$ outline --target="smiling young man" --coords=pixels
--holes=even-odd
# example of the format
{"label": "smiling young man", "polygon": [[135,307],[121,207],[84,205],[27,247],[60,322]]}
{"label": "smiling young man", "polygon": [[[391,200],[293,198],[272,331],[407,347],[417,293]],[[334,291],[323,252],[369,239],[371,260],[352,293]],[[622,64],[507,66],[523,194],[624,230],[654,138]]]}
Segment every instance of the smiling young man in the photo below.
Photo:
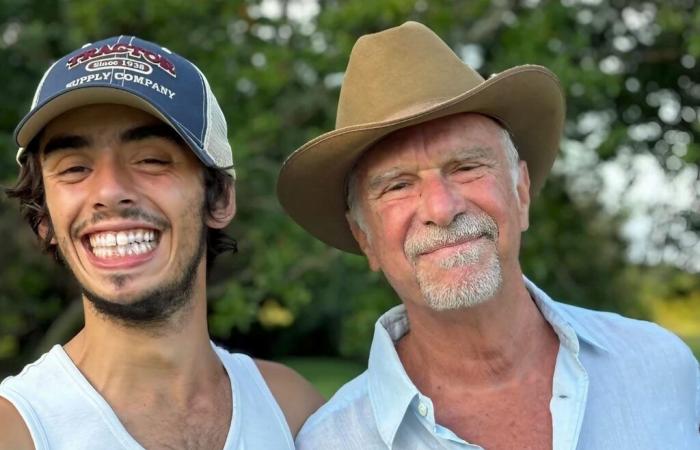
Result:
{"label": "smiling young man", "polygon": [[299,449],[475,449],[581,450],[700,449],[700,370],[691,352],[677,337],[655,325],[555,302],[523,275],[518,259],[521,233],[529,227],[529,203],[543,184],[556,155],[564,120],[564,97],[555,75],[541,66],[519,66],[484,79],[463,63],[429,28],[411,21],[399,27],[362,37],[352,49],[339,100],[336,129],[305,144],[288,158],[279,174],[278,197],[289,214],[314,236],[339,249],[365,255],[372,270],[382,272],[403,303],[382,315],[376,324],[367,371],[349,383],[305,423],[296,440]]}
{"label": "smiling young man", "polygon": [[22,212],[49,252],[66,265],[82,287],[85,327],[65,345],[58,345],[15,376],[0,383],[0,449],[175,448],[199,449],[294,448],[293,437],[305,419],[323,400],[303,378],[284,366],[232,353],[211,344],[207,330],[206,271],[217,255],[236,246],[222,231],[235,215],[234,169],[225,120],[203,74],[191,62],[155,44],[132,37],[116,37],[85,46],[59,60],[46,72],[37,90],[31,110],[17,128],[19,180],[7,193],[20,200]]}

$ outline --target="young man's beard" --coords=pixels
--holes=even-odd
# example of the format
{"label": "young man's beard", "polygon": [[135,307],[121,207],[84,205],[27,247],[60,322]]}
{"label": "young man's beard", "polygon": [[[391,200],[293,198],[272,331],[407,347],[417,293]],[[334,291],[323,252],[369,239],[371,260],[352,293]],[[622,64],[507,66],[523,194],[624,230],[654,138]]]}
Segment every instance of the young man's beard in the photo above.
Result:
{"label": "young man's beard", "polygon": [[156,327],[165,323],[178,311],[189,305],[192,298],[193,290],[198,268],[206,249],[206,227],[202,225],[202,230],[199,234],[199,241],[194,255],[182,266],[182,270],[176,278],[156,287],[150,291],[144,293],[139,297],[127,303],[118,303],[103,298],[83,287],[83,292],[85,296],[91,303],[97,312],[124,325],[145,328]]}
{"label": "young man's beard", "polygon": [[[207,226],[202,222],[198,233],[192,233],[199,237],[194,254],[180,266],[175,269],[179,272],[175,277],[127,302],[117,302],[100,296],[81,285],[84,295],[98,313],[127,327],[146,328],[155,329],[167,324],[169,319],[177,312],[190,306],[199,265],[206,251],[206,240]],[[114,275],[112,282],[116,285],[123,284],[128,280],[128,275]]]}

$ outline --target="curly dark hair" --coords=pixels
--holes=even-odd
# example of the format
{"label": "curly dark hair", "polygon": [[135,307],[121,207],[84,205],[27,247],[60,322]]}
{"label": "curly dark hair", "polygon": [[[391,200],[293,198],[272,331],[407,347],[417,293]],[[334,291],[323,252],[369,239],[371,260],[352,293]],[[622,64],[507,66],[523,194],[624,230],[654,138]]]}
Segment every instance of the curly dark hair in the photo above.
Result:
{"label": "curly dark hair", "polygon": [[[56,245],[51,243],[54,233],[53,227],[46,202],[42,174],[39,147],[41,132],[28,145],[23,155],[23,161],[15,186],[4,188],[5,194],[10,198],[15,198],[19,200],[20,213],[30,226],[39,239],[43,250],[52,255],[58,262],[63,263]],[[204,209],[207,213],[212,214],[220,200],[228,200],[234,180],[230,174],[220,169],[205,167],[204,172],[204,186],[205,190]],[[207,251],[206,256],[208,270],[217,256],[226,251],[237,252],[237,241],[226,234],[223,230],[207,227],[206,234]],[[42,238],[38,228],[42,222],[47,225],[47,234]]]}

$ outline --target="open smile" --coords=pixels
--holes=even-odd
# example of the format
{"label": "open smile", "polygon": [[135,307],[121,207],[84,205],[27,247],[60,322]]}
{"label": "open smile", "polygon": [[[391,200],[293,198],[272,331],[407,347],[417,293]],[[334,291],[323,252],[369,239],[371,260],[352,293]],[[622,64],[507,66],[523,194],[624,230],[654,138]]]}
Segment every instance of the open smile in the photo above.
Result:
{"label": "open smile", "polygon": [[140,257],[147,256],[157,248],[160,236],[160,232],[153,229],[136,228],[132,229],[115,231],[101,231],[88,234],[83,237],[83,243],[90,253],[93,256],[98,260],[110,260],[115,262],[121,259],[135,259],[132,257]]}

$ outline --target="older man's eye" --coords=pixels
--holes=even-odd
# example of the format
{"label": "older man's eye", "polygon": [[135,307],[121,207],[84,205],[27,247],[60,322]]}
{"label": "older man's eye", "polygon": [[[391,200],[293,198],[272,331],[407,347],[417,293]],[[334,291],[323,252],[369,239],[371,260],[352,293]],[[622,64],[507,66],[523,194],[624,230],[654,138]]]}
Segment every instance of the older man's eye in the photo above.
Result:
{"label": "older man's eye", "polygon": [[396,191],[401,190],[405,188],[409,185],[407,182],[399,182],[389,185],[385,190],[385,192]]}

